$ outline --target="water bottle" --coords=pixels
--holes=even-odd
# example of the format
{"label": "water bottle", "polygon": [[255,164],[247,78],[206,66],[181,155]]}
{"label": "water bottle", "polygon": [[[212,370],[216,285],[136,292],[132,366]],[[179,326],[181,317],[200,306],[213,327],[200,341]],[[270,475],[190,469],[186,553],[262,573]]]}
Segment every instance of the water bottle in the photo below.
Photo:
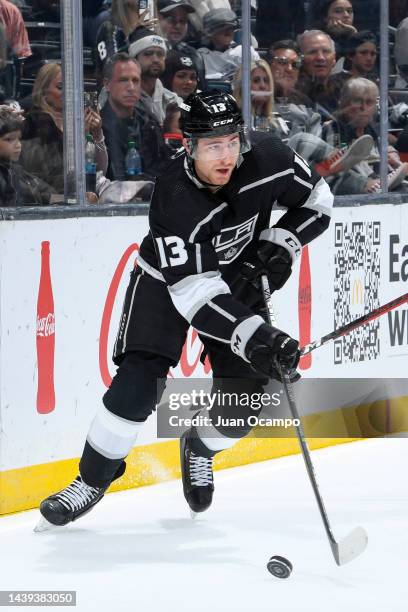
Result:
{"label": "water bottle", "polygon": [[141,163],[141,159],[139,153],[136,148],[135,142],[131,141],[128,144],[128,151],[125,158],[126,176],[127,180],[133,180],[142,172]]}
{"label": "water bottle", "polygon": [[85,162],[86,184],[86,191],[94,193],[96,192],[96,172],[95,149],[95,145],[91,134],[87,134],[86,138],[85,153]]}

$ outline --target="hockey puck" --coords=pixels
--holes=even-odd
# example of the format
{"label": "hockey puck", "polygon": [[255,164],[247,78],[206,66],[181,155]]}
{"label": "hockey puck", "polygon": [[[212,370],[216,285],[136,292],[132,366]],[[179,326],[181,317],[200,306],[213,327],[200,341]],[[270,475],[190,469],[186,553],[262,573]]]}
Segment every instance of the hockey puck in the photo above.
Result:
{"label": "hockey puck", "polygon": [[267,564],[267,568],[269,572],[273,575],[278,578],[284,579],[289,577],[292,571],[293,567],[289,560],[281,556],[276,555],[271,557]]}

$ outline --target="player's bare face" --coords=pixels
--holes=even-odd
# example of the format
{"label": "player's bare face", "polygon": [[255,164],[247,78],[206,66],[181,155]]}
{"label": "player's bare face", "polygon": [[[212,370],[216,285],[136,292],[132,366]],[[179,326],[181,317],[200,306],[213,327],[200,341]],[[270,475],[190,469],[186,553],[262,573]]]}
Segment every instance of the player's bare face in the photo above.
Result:
{"label": "player's bare face", "polygon": [[196,172],[199,179],[216,186],[226,185],[229,181],[232,173],[237,164],[240,152],[240,140],[239,133],[225,136],[199,139],[195,156],[194,163]]}

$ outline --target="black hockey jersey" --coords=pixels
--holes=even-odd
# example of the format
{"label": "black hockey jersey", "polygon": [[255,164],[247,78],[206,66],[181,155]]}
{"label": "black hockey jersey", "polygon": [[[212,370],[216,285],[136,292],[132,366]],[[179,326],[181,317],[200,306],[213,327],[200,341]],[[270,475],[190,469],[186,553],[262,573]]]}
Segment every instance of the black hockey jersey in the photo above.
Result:
{"label": "black hockey jersey", "polygon": [[[230,287],[239,278],[242,264],[255,256],[259,239],[266,239],[283,246],[290,252],[293,260],[300,255],[302,247],[322,233],[329,225],[333,197],[326,182],[313,171],[301,157],[274,136],[264,135],[243,158],[228,183],[215,193],[204,187],[190,171],[185,157],[177,158],[157,181],[152,198],[149,217],[150,233],[143,241],[137,262],[144,271],[166,283],[175,307],[201,335],[226,343],[233,343],[239,333],[243,346],[262,321],[251,309],[232,297]],[[274,204],[287,210],[274,226],[270,227],[270,216]]]}

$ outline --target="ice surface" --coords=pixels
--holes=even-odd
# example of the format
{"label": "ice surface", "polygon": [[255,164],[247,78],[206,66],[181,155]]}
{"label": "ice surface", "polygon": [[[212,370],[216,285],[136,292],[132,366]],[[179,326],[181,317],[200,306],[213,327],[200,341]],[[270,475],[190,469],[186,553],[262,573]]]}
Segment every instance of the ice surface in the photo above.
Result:
{"label": "ice surface", "polygon": [[[191,519],[178,481],[109,495],[90,513],[75,523],[58,531],[36,534],[33,529],[39,517],[37,510],[0,519],[1,590],[77,590],[77,610],[84,612],[185,612],[259,612],[264,610],[282,612],[406,612],[408,605],[408,492],[407,488],[408,442],[405,438],[364,441],[312,452],[318,480],[336,539],[341,539],[354,527],[361,525],[368,531],[369,541],[366,552],[347,566],[337,567],[333,559],[300,455],[215,473],[216,489],[213,507],[195,521]],[[266,563],[275,554],[288,558],[295,567],[289,580],[279,580],[268,573]]]}

